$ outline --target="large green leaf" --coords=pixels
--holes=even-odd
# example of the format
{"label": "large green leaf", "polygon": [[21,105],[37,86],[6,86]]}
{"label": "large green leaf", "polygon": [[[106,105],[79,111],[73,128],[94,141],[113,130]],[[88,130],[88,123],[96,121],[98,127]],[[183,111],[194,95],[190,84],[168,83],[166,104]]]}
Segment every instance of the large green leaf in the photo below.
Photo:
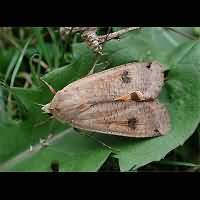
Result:
{"label": "large green leaf", "polygon": [[5,163],[1,166],[1,170],[24,171],[51,171],[50,167],[52,162],[56,160],[59,164],[60,171],[97,171],[101,166],[107,158],[110,153],[107,149],[103,148],[100,144],[94,142],[85,136],[79,135],[72,129],[69,129],[60,133],[52,139],[50,144],[46,147],[42,147],[40,144],[34,145],[32,151],[28,150],[24,151],[13,159]]}
{"label": "large green leaf", "polygon": [[[128,141],[126,146],[123,146],[122,150],[118,157],[119,158],[120,166],[122,170],[128,170],[133,167],[137,168],[146,164],[152,161],[156,161],[162,159],[167,153],[185,142],[189,138],[196,128],[199,122],[200,118],[200,93],[198,89],[200,86],[200,72],[198,66],[190,64],[191,65],[182,64],[177,66],[170,71],[169,78],[161,94],[160,98],[166,105],[170,113],[171,119],[171,129],[168,135],[162,137],[150,139]],[[121,145],[118,144],[116,148]]]}
{"label": "large green leaf", "polygon": [[200,60],[199,56],[200,46],[198,41],[189,41],[184,43],[172,51],[167,57],[168,62],[171,64],[194,64],[198,66],[200,64]]}
{"label": "large green leaf", "polygon": [[[105,50],[109,56],[109,60],[112,66],[118,65],[124,63],[130,62],[139,58],[142,60],[147,60],[148,58],[145,53],[148,47],[152,54],[151,60],[155,59],[167,65],[167,68],[171,68],[168,79],[163,89],[160,97],[161,101],[165,103],[170,113],[171,119],[171,130],[167,136],[150,139],[131,139],[108,136],[99,136],[99,139],[122,151],[115,157],[118,157],[121,169],[123,171],[129,170],[133,167],[137,168],[150,162],[162,159],[167,153],[178,146],[183,144],[196,128],[200,119],[199,101],[200,95],[197,89],[200,87],[199,64],[199,59],[198,55],[200,46],[198,41],[189,41],[176,48],[172,48],[165,55],[159,50],[167,45],[159,42],[160,48],[155,48],[155,46],[159,44],[151,44],[152,40],[148,40],[145,38],[146,42],[140,41],[137,37],[137,43],[134,39],[135,35],[131,35],[120,41],[112,41],[108,43]],[[132,52],[138,53],[133,57],[131,57]],[[139,47],[141,44],[142,48]]]}

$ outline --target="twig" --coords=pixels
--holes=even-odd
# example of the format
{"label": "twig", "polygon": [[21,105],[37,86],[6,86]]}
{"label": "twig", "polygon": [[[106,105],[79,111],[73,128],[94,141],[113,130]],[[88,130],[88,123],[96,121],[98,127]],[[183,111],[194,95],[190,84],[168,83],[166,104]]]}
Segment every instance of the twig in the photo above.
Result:
{"label": "twig", "polygon": [[126,33],[132,31],[140,29],[140,27],[128,27],[130,28],[126,28],[113,33],[108,34],[108,38],[107,35],[100,36],[99,35],[98,40],[100,44],[105,42],[105,37],[107,42],[108,41],[112,39],[117,38]]}
{"label": "twig", "polygon": [[[100,58],[100,56],[103,54],[97,54],[95,58],[95,59],[94,63],[89,73],[87,74],[90,75],[94,73],[94,71],[95,67]],[[104,41],[105,42],[101,45],[101,49],[103,49],[103,46],[105,43],[106,42],[111,30],[111,27],[109,27],[105,38]],[[100,45],[99,42],[98,44]]]}
{"label": "twig", "polygon": [[43,68],[47,70],[48,69],[48,65],[43,61],[39,59],[35,58],[32,58],[32,59],[35,63],[40,64]]}
{"label": "twig", "polygon": [[86,30],[89,30],[87,29],[92,27],[60,27],[60,34],[63,36],[68,35],[71,31],[71,33],[82,32]]}
{"label": "twig", "polygon": [[96,53],[102,55],[102,45],[107,41],[113,39],[122,35],[130,31],[133,31],[138,29],[141,27],[131,27],[125,28],[116,32],[107,34],[106,35],[98,36],[96,35],[97,27],[74,27],[72,31],[71,28],[73,27],[61,27],[60,30],[61,34],[69,34],[70,30],[74,33],[78,32],[82,32],[82,37],[85,42],[86,42],[87,46],[91,49]]}

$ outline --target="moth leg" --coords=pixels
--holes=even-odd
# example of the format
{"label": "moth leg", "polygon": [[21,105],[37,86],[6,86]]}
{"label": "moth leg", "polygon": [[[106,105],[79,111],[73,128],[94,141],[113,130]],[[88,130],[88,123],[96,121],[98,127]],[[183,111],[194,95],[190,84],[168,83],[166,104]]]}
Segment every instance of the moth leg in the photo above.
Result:
{"label": "moth leg", "polygon": [[91,69],[89,73],[87,74],[89,75],[93,74],[97,63],[98,62],[100,57],[98,53],[96,56],[95,54],[95,60]]}
{"label": "moth leg", "polygon": [[130,94],[118,97],[113,100],[116,101],[120,101],[118,100],[125,101],[131,101],[129,100],[136,101],[144,101],[145,99],[145,98],[142,92],[140,91],[135,91]]}
{"label": "moth leg", "polygon": [[78,134],[79,132],[80,135],[84,135],[91,138],[91,139],[105,147],[114,152],[120,152],[120,150],[112,148],[112,147],[106,144],[102,141],[96,138],[96,137],[89,134],[85,132],[77,131],[77,128],[75,127],[74,126],[75,132],[76,130]]}
{"label": "moth leg", "polygon": [[154,132],[154,136],[161,136],[162,135],[158,129],[155,129]]}
{"label": "moth leg", "polygon": [[45,120],[41,122],[39,122],[33,125],[35,127],[41,126],[47,123],[48,121],[49,123],[49,120],[55,119],[53,118],[55,117],[51,116]]}

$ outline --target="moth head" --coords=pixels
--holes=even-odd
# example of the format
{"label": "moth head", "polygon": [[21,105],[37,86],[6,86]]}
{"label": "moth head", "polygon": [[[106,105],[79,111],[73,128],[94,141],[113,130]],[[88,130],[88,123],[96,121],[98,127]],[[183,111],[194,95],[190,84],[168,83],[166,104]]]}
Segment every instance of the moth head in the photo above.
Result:
{"label": "moth head", "polygon": [[51,113],[50,110],[50,103],[49,103],[45,105],[40,109],[43,109],[41,110],[45,112],[43,113]]}

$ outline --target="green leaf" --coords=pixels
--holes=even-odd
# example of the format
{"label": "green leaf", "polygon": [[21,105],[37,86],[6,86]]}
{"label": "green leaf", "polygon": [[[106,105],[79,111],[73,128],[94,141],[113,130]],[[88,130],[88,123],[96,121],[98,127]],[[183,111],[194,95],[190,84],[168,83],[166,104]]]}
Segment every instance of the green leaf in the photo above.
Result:
{"label": "green leaf", "polygon": [[165,37],[168,33],[167,31],[162,28],[157,27],[155,28],[144,28],[140,31],[127,33],[127,36],[120,40],[113,40],[109,42],[107,42],[105,46],[104,52],[109,55],[108,58],[109,61],[112,67],[117,65],[135,61],[147,61],[158,60],[163,63],[167,63],[166,56],[169,52],[179,45],[180,44],[171,42],[171,36]]}
{"label": "green leaf", "polygon": [[21,64],[23,58],[25,54],[27,48],[31,40],[30,38],[26,43],[23,49],[19,58],[13,71],[13,74],[12,74],[10,86],[12,87],[14,85],[14,81],[16,76]]}
{"label": "green leaf", "polygon": [[[137,168],[153,161],[157,161],[163,158],[169,152],[180,145],[182,145],[191,135],[195,130],[198,125],[200,118],[200,92],[197,90],[200,86],[200,72],[195,65],[183,65],[179,65],[170,72],[168,80],[161,94],[161,98],[166,105],[170,113],[171,119],[171,131],[165,136],[157,138],[140,140],[134,140],[126,145],[123,150],[118,157],[119,158],[120,166],[123,171],[127,171],[134,166]],[[115,148],[119,148],[118,146]]]}
{"label": "green leaf", "polygon": [[[39,126],[34,126],[48,119],[47,116],[41,112],[41,107],[36,104],[43,104],[47,103],[51,100],[52,96],[46,86],[42,85],[42,87],[35,89],[11,88],[12,93],[25,108],[27,112],[23,121],[11,124],[1,124],[0,129],[1,132],[0,137],[0,157],[1,169],[5,170],[24,171],[49,171],[50,162],[54,159],[58,160],[61,164],[61,171],[97,171],[110,154],[110,150],[95,142],[86,136],[81,136],[74,131],[66,124],[62,124],[54,120]],[[84,74],[88,73],[92,65],[92,60],[85,61],[85,64],[89,64],[87,68],[82,69],[80,63],[84,58],[84,54],[73,63],[67,66],[54,70],[43,78],[51,84],[55,82],[52,81],[55,80],[56,85],[52,85],[57,89],[59,89],[73,80]],[[51,144],[49,148],[39,149],[33,156],[29,151],[30,146],[36,145],[36,150],[41,138],[46,138],[49,134],[53,134],[56,138],[58,135],[57,144]],[[62,137],[62,131],[66,129],[67,134]],[[24,152],[28,152],[27,156],[24,157]],[[21,154],[24,159],[21,161]],[[88,52],[87,48],[85,52]],[[59,82],[57,78],[57,77],[59,77]]]}
{"label": "green leaf", "polygon": [[1,65],[0,68],[0,72],[4,74],[8,70],[8,66],[10,62],[13,58],[13,56],[16,52],[16,49],[11,48],[7,49],[1,48],[0,51],[0,61]]}
{"label": "green leaf", "polygon": [[0,86],[0,121],[4,121],[8,120],[8,118],[7,114],[5,110],[5,104],[4,99],[3,90]]}
{"label": "green leaf", "polygon": [[198,66],[200,64],[200,60],[199,56],[200,46],[198,41],[189,41],[182,44],[171,52],[167,57],[168,62],[171,64],[182,64],[180,63],[187,64],[196,64]]}
{"label": "green leaf", "polygon": [[43,79],[46,81],[56,89],[58,90],[61,89],[68,84],[88,74],[93,65],[94,61],[93,53],[82,44],[78,45],[75,45],[76,49],[74,49],[74,54],[73,56],[74,58],[72,63],[63,67],[54,70],[44,76]]}
{"label": "green leaf", "polygon": [[51,168],[50,168],[52,161],[56,160],[59,164],[60,171],[69,171],[67,172],[74,171],[97,171],[108,157],[110,153],[109,151],[98,144],[89,139],[84,136],[78,135],[73,129],[68,129],[53,138],[51,142],[48,147],[42,147],[40,144],[34,145],[31,152],[29,149],[23,152],[14,158],[3,164],[0,169],[2,170],[15,171],[51,171]]}
{"label": "green leaf", "polygon": [[40,52],[42,55],[43,57],[44,55],[45,60],[48,64],[48,65],[51,69],[53,64],[52,61],[52,60],[49,53],[50,52],[48,48],[48,46],[45,42],[43,36],[44,38],[43,32],[42,34],[43,28],[39,27],[35,27],[37,28],[33,28],[33,32],[36,37],[37,41],[38,41],[37,45],[38,45],[37,47]]}
{"label": "green leaf", "polygon": [[4,80],[6,82],[15,65],[18,57],[19,56],[19,52],[16,52],[12,58],[8,66],[8,68],[6,72],[6,74]]}
{"label": "green leaf", "polygon": [[[113,147],[120,150],[120,153],[115,157],[119,158],[120,167],[122,171],[126,171],[134,167],[135,169],[153,161],[156,161],[162,159],[169,152],[178,146],[181,145],[189,138],[196,128],[200,120],[200,93],[198,89],[200,86],[199,61],[198,63],[199,43],[196,41],[189,41],[174,49],[169,46],[169,50],[164,52],[165,56],[160,50],[166,46],[167,41],[155,43],[151,40],[147,40],[147,33],[145,39],[135,39],[135,34],[131,34],[120,41],[112,41],[108,43],[105,48],[105,52],[109,55],[110,67],[124,63],[130,62],[141,57],[141,60],[147,60],[147,57],[145,53],[148,48],[152,53],[151,60],[157,60],[167,65],[167,68],[171,69],[169,75],[168,80],[165,85],[160,96],[160,100],[165,103],[170,113],[171,119],[171,130],[167,136],[150,139],[131,139],[108,136],[99,136],[99,138]],[[131,57],[132,52],[134,52],[134,56]],[[155,48],[158,44],[160,47]],[[154,37],[158,36],[154,33]]]}

